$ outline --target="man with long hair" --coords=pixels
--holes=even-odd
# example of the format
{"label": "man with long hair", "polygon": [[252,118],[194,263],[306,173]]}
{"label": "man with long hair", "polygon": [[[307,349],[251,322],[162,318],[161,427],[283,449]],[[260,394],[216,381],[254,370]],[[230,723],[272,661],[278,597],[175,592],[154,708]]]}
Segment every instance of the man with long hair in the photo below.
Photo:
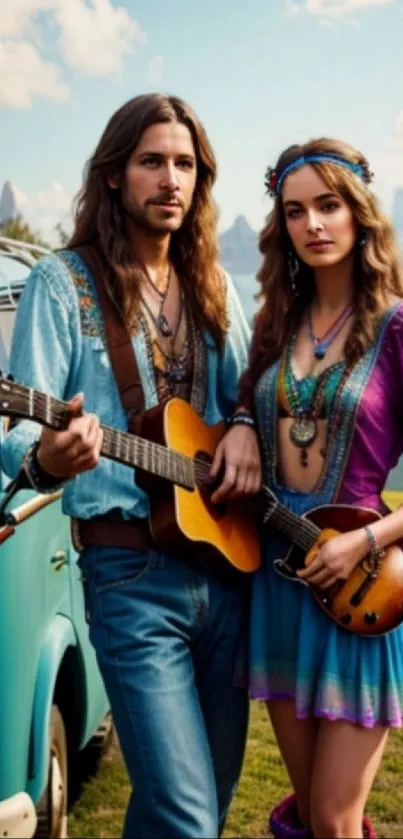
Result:
{"label": "man with long hair", "polygon": [[[147,525],[150,501],[127,466],[100,457],[103,438],[102,424],[125,430],[129,427],[113,373],[93,267],[83,255],[89,249],[103,268],[108,302],[121,313],[135,353],[146,409],[173,395],[187,400],[209,424],[230,416],[234,410],[238,377],[246,365],[249,334],[234,288],[218,264],[215,207],[211,193],[217,171],[214,156],[203,127],[189,107],[178,98],[152,94],[131,99],[112,116],[89,163],[77,205],[74,231],[67,249],[42,259],[32,272],[20,304],[13,339],[11,369],[16,379],[44,392],[68,400],[73,417],[66,431],[38,430],[35,425],[24,420],[7,436],[2,455],[6,471],[13,476],[23,463],[31,485],[43,491],[65,483],[64,510],[75,522],[90,635],[104,680],[133,789],[124,827],[125,837],[214,837],[220,833],[241,768],[247,725],[247,694],[234,685],[233,672],[243,625],[246,588],[245,578],[218,576],[205,564],[190,557],[163,554],[157,547]],[[219,444],[218,460],[226,462],[218,497],[256,491],[260,481],[258,447],[251,417],[240,412],[228,437]]]}

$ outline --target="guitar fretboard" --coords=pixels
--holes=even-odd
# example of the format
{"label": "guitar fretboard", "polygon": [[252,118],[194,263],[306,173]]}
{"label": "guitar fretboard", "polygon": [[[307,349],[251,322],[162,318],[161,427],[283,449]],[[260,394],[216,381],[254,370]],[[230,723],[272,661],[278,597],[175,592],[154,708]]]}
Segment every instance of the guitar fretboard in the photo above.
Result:
{"label": "guitar fretboard", "polygon": [[104,433],[101,453],[105,457],[124,464],[137,467],[189,489],[194,489],[195,483],[194,463],[192,459],[183,455],[178,452],[170,450],[163,446],[139,437],[102,425],[101,427]]}
{"label": "guitar fretboard", "polygon": [[[171,449],[143,438],[101,424],[103,434],[102,455],[114,461],[133,467],[142,469],[191,490],[196,486],[195,460]],[[10,383],[3,379],[1,382],[0,413],[3,406],[4,412],[31,419],[55,430],[64,430],[68,426],[71,416],[67,403],[29,388]]]}
{"label": "guitar fretboard", "polygon": [[262,500],[265,507],[263,514],[263,520],[265,524],[273,527],[291,538],[293,542],[303,549],[307,553],[315,543],[321,531],[314,523],[298,515],[290,510],[278,501],[273,493],[269,490],[262,493]]}

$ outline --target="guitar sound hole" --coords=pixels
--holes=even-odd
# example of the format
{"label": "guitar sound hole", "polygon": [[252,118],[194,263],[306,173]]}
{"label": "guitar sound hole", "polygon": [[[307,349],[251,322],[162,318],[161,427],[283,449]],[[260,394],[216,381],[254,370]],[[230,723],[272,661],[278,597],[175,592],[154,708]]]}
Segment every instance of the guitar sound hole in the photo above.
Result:
{"label": "guitar sound hole", "polygon": [[227,514],[227,506],[226,502],[216,503],[211,502],[211,495],[214,491],[214,484],[207,484],[199,487],[199,491],[205,505],[211,517],[217,520],[223,517]]}

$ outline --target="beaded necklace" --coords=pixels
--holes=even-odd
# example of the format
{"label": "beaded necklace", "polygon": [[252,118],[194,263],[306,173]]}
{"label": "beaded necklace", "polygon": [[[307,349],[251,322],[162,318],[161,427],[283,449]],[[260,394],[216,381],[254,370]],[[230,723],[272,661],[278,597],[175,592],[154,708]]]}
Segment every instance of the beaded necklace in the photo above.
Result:
{"label": "beaded necklace", "polygon": [[[313,382],[313,387],[309,399],[303,399],[300,384],[293,373],[291,360],[298,333],[294,333],[286,346],[281,359],[277,385],[277,396],[278,404],[283,414],[293,419],[289,432],[290,439],[294,446],[300,449],[300,462],[303,467],[308,467],[308,450],[315,440],[318,432],[318,419],[328,417],[330,412],[331,404],[335,401],[352,368],[344,362],[338,362],[331,365],[316,377],[309,377]],[[326,389],[330,380],[336,378],[336,371],[339,371],[339,380],[331,398],[327,398]],[[321,451],[323,457],[325,452]]]}

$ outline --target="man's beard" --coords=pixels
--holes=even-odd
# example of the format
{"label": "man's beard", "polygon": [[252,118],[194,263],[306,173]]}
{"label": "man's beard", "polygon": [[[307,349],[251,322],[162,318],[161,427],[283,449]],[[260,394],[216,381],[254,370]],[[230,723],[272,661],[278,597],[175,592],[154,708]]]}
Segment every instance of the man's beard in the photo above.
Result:
{"label": "man's beard", "polygon": [[181,205],[180,210],[181,210],[180,217],[178,214],[176,227],[172,230],[171,218],[164,219],[162,216],[159,220],[152,219],[147,212],[147,208],[153,205],[149,203],[144,206],[138,205],[132,205],[128,202],[124,200],[123,210],[128,222],[150,234],[160,235],[165,233],[167,234],[172,233],[181,228],[188,211]]}

